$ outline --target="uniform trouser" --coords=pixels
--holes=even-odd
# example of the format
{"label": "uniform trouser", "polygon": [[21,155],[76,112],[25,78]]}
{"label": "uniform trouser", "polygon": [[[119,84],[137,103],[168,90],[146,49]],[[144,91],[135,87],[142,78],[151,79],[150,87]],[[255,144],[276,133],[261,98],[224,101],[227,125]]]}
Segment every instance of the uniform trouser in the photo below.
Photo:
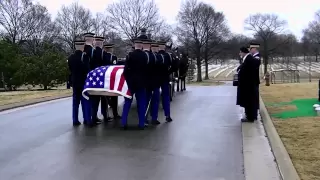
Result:
{"label": "uniform trouser", "polygon": [[98,118],[98,109],[101,97],[101,96],[94,95],[90,97],[91,104],[92,104],[91,108],[92,118],[94,120]]}
{"label": "uniform trouser", "polygon": [[169,82],[165,82],[167,83],[163,83],[160,87],[161,87],[162,95],[162,104],[164,111],[164,113],[166,117],[170,117],[170,89]]}
{"label": "uniform trouser", "polygon": [[100,96],[101,105],[100,109],[101,111],[101,113],[105,119],[106,118],[108,117],[108,97],[102,96]]}
{"label": "uniform trouser", "polygon": [[[146,102],[146,93],[145,89],[140,89],[142,90],[139,90],[134,94],[136,98],[137,102],[138,113],[139,123],[139,127],[144,127],[145,123]],[[122,115],[122,119],[121,121],[123,126],[126,126],[127,124],[127,120],[131,106],[133,99],[133,98],[130,99],[125,97],[125,98]]]}
{"label": "uniform trouser", "polygon": [[79,106],[81,102],[81,104],[82,110],[84,122],[89,123],[91,122],[90,114],[90,104],[89,100],[86,100],[82,95],[82,89],[74,89],[73,87],[73,101],[72,106],[73,110],[72,113],[73,123],[75,123],[79,121],[78,118],[79,110]]}
{"label": "uniform trouser", "polygon": [[[149,102],[150,103],[151,109],[151,114],[152,120],[158,120],[158,114],[160,98],[160,88],[154,88],[150,90],[147,93],[147,106]],[[150,101],[151,99],[151,103]]]}
{"label": "uniform trouser", "polygon": [[118,96],[111,96],[111,98],[110,96],[108,100],[109,102],[111,109],[112,107],[113,117],[119,116],[118,115]]}

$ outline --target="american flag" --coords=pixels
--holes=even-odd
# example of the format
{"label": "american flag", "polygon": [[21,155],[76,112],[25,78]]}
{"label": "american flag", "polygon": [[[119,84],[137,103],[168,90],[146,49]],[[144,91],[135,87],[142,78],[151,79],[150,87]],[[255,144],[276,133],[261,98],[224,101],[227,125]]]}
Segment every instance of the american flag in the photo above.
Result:
{"label": "american flag", "polygon": [[88,95],[92,95],[113,96],[123,96],[128,98],[132,98],[132,96],[129,90],[123,74],[124,66],[119,65],[117,66],[114,65],[110,66],[102,66],[95,69],[88,73],[84,88],[82,94],[84,98],[89,99]]}

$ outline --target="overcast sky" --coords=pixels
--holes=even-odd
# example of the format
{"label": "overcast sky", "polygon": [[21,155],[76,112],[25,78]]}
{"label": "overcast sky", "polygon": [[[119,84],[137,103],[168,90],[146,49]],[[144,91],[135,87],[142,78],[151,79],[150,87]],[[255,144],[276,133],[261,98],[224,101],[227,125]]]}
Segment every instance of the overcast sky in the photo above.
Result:
{"label": "overcast sky", "polygon": [[[314,19],[314,14],[320,7],[320,0],[200,0],[213,5],[216,10],[221,11],[225,14],[229,26],[232,32],[244,34],[251,34],[244,30],[244,23],[245,18],[252,14],[260,12],[261,13],[274,13],[279,15],[283,19],[288,20],[288,30],[295,34],[299,39],[302,35],[301,30],[307,26],[309,22]],[[94,13],[99,12],[104,12],[108,4],[109,4],[118,0],[34,0],[47,7],[49,11],[54,17],[62,5],[67,5],[78,1],[82,5],[89,9]],[[176,21],[176,16],[179,10],[180,3],[184,0],[155,0],[160,10],[160,14],[166,19],[169,24],[174,24]]]}

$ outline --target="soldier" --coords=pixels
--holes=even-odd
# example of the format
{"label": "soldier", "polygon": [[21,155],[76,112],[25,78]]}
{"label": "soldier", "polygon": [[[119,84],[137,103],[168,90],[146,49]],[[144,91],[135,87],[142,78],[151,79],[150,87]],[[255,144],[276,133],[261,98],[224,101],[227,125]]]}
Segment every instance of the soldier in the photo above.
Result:
{"label": "soldier", "polygon": [[261,63],[260,54],[258,50],[258,49],[260,46],[260,44],[256,43],[250,43],[249,49],[251,53],[255,60],[255,67],[254,72],[255,70],[255,80],[257,85],[255,91],[256,91],[255,94],[257,97],[255,98],[257,106],[255,111],[254,112],[254,119],[257,120],[259,107],[259,87],[260,81],[259,72]]}
{"label": "soldier", "polygon": [[90,124],[91,122],[90,114],[88,110],[88,104],[87,100],[82,97],[82,93],[87,75],[90,69],[89,68],[89,57],[85,55],[86,54],[82,51],[84,50],[85,41],[79,40],[78,40],[74,42],[76,51],[68,58],[68,63],[69,69],[71,73],[71,80],[73,92],[73,112],[72,110],[73,125],[76,126],[81,125],[81,124],[78,119],[79,107],[80,103],[81,103],[84,121],[84,124]]}
{"label": "soldier", "polygon": [[[146,84],[146,75],[147,57],[145,53],[141,50],[142,48],[142,40],[140,39],[135,39],[134,42],[135,46],[135,50],[128,55],[125,64],[124,71],[124,75],[130,91],[132,95],[135,95],[137,100],[138,113],[139,121],[139,128],[144,130],[145,124],[146,102],[146,94],[145,90]],[[130,108],[132,103],[132,99],[126,98],[125,97],[124,107],[123,105],[122,124],[124,129],[128,128],[127,127],[127,119]]]}
{"label": "soldier", "polygon": [[161,86],[160,86],[162,93],[162,102],[165,115],[167,123],[172,121],[172,119],[170,115],[170,85],[169,87],[170,79],[170,71],[172,59],[170,55],[165,50],[165,48],[166,42],[159,42],[159,56],[160,54],[162,61],[163,59],[163,64],[161,65],[160,72],[160,78],[161,76],[160,82]]}
{"label": "soldier", "polygon": [[[96,34],[92,33],[88,32],[88,33],[83,34],[85,41],[84,51],[90,59],[90,65],[93,64],[91,63],[95,64],[93,61],[92,63],[94,53],[94,46],[93,48],[94,36]],[[90,67],[91,69],[91,70],[95,68]]]}
{"label": "soldier", "polygon": [[[158,110],[158,107],[152,107],[151,104],[151,100],[154,89],[156,89],[159,83],[158,84],[155,77],[157,76],[156,71],[157,70],[155,66],[156,60],[156,54],[152,52],[151,51],[151,40],[147,39],[145,39],[143,43],[143,48],[148,58],[147,73],[147,84],[146,88],[147,100],[147,111],[149,106],[151,106],[152,109],[157,108]],[[156,116],[152,113],[152,124],[159,124],[161,123],[157,120],[157,116]],[[150,122],[146,121],[147,124]],[[157,93],[156,91],[156,93],[155,96]],[[152,110],[150,111],[152,112]]]}
{"label": "soldier", "polygon": [[[118,61],[117,56],[116,57],[113,53],[113,48],[114,44],[105,44],[104,46],[105,56],[104,58],[109,61],[109,65],[118,65]],[[118,112],[118,97],[116,96],[111,96],[113,97],[108,97],[108,101],[107,101],[112,109],[113,115],[113,119],[120,119],[121,117]]]}
{"label": "soldier", "polygon": [[[89,32],[84,34],[85,42],[84,52],[86,53],[90,60],[90,70],[94,70],[95,68],[99,67],[99,61],[94,58],[94,54],[95,48],[93,47],[94,39],[94,33]],[[98,118],[98,116],[97,111],[98,113],[98,108],[100,100],[100,96],[90,96],[91,105],[91,109],[92,121],[97,124],[99,124],[103,121]]]}
{"label": "soldier", "polygon": [[162,71],[160,71],[164,61],[163,56],[162,57],[159,53],[158,55],[158,48],[159,46],[157,42],[151,42],[151,52],[153,57],[154,55],[155,59],[154,64],[152,68],[152,81],[153,87],[152,85],[151,89],[147,90],[147,96],[149,103],[151,99],[151,105],[150,103],[151,109],[151,124],[156,125],[161,123],[158,120],[158,114],[160,98],[160,93],[161,77],[159,76],[161,72]]}
{"label": "soldier", "polygon": [[[94,38],[94,46],[96,47],[91,48],[89,44],[88,46],[87,44],[87,51],[90,52],[88,53],[93,52],[90,63],[91,70],[93,70],[101,66],[102,65],[103,51],[103,45],[104,37],[96,36]],[[103,96],[99,96],[95,95],[90,97],[92,102],[92,109],[93,121],[97,123],[98,124],[100,124],[102,120],[101,121],[98,117],[98,110],[100,102],[101,100],[101,106],[102,108],[102,104],[105,100],[105,97]],[[105,119],[107,117],[106,112],[107,111],[101,111],[102,114]],[[91,36],[93,34],[92,32]]]}

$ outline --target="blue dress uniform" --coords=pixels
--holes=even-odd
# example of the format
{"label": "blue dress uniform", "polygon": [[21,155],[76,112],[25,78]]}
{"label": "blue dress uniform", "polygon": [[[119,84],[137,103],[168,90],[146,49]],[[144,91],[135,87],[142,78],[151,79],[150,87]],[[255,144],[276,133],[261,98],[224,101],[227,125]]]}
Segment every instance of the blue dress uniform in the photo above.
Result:
{"label": "blue dress uniform", "polygon": [[[158,120],[158,114],[160,98],[160,87],[161,83],[160,70],[164,60],[161,55],[156,52],[147,52],[151,55],[148,56],[151,57],[149,62],[150,62],[148,66],[149,73],[151,78],[149,79],[150,83],[150,86],[148,90],[147,88],[147,97],[148,103],[151,99],[151,123],[155,125],[160,124]],[[158,47],[158,43],[151,43],[152,48],[153,47]]]}
{"label": "blue dress uniform", "polygon": [[[104,65],[118,65],[118,61],[117,56],[113,55],[111,52],[113,48],[114,44],[105,44],[104,47],[105,50],[104,55],[105,60],[103,61],[107,64]],[[107,104],[109,104],[112,110],[113,116],[114,119],[118,119],[121,118],[119,114],[118,113],[118,97],[116,96],[111,96],[110,98],[109,96],[106,104],[105,103],[103,108],[105,109],[107,106]],[[101,107],[102,109],[102,104]]]}
{"label": "blue dress uniform", "polygon": [[[95,68],[99,67],[99,61],[95,59],[95,48],[92,46],[91,42],[86,42],[86,44],[84,48],[84,52],[89,56],[90,62],[90,70],[94,70]],[[90,96],[91,109],[92,121],[97,124],[101,123],[101,120],[98,118],[97,113],[100,100],[100,96]],[[84,36],[85,39],[93,39],[95,34],[88,32],[90,33],[85,33]]]}
{"label": "blue dress uniform", "polygon": [[[135,95],[137,102],[139,122],[139,128],[144,130],[145,124],[146,102],[146,77],[147,57],[145,52],[144,52],[140,49],[136,49],[132,52],[130,52],[125,63],[124,71],[124,75],[130,91],[133,97],[133,95]],[[124,107],[123,105],[122,121],[122,125],[125,130],[127,127],[127,120],[129,112],[133,99],[125,98]],[[139,39],[134,40],[134,41],[137,45],[142,43],[143,42]]]}
{"label": "blue dress uniform", "polygon": [[[103,57],[103,52],[102,45],[100,48],[99,45],[95,47],[91,60],[91,70],[95,69],[101,66],[102,65]],[[95,122],[100,123],[101,123],[101,121],[98,117],[98,109],[100,101],[101,101],[101,107],[106,98],[103,96],[93,96],[91,97],[92,103],[92,117]],[[104,37],[95,36],[94,38],[96,42],[101,42],[101,44],[103,43],[104,39]],[[107,116],[106,111],[101,111],[102,114],[105,119]],[[91,51],[92,53],[92,50]]]}
{"label": "blue dress uniform", "polygon": [[83,98],[82,93],[87,75],[90,69],[89,68],[89,59],[84,52],[82,52],[81,48],[77,48],[83,46],[84,46],[85,42],[83,41],[75,41],[75,45],[77,50],[68,58],[68,63],[69,69],[71,73],[71,80],[73,92],[73,101],[72,105],[73,109],[72,111],[73,125],[77,126],[81,124],[78,119],[79,107],[79,106],[81,102],[82,110],[83,114],[84,124],[91,124],[91,122],[90,111],[88,110],[89,102],[85,99]]}
{"label": "blue dress uniform", "polygon": [[[160,72],[161,79],[160,81],[161,85],[160,86],[162,93],[162,99],[163,107],[167,122],[171,122],[172,120],[170,113],[170,85],[169,87],[170,79],[170,70],[172,62],[172,60],[170,54],[169,54],[163,50],[159,50],[159,54],[163,60],[163,64],[161,65]],[[166,43],[164,42],[160,42],[159,45],[165,46]]]}

